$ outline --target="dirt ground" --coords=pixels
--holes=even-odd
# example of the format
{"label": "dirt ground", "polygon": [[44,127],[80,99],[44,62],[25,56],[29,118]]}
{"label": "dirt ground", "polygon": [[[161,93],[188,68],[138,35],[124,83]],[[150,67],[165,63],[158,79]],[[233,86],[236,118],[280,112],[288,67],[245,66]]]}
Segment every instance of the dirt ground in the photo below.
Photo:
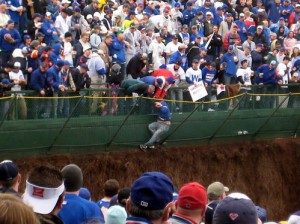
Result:
{"label": "dirt ground", "polygon": [[207,187],[211,182],[220,181],[230,188],[230,192],[242,192],[246,194],[258,205],[267,208],[269,220],[284,220],[293,212],[300,209],[300,189],[299,185],[300,181],[300,139],[293,139],[289,140],[278,140],[238,144],[202,145],[197,145],[191,146],[159,149],[152,152],[146,153],[136,150],[124,152],[106,153],[87,155],[70,155],[22,159],[16,159],[15,162],[19,165],[23,178],[22,188],[24,188],[24,181],[27,173],[33,167],[43,164],[51,164],[61,169],[65,164],[74,163],[78,165],[82,168],[84,175],[84,185],[90,189],[94,200],[102,198],[102,187],[104,182],[110,178],[116,178],[120,183],[121,187],[126,187],[131,186],[131,183],[145,171],[160,171],[164,172],[171,177],[176,187],[180,188],[182,184],[191,181],[197,181]]}

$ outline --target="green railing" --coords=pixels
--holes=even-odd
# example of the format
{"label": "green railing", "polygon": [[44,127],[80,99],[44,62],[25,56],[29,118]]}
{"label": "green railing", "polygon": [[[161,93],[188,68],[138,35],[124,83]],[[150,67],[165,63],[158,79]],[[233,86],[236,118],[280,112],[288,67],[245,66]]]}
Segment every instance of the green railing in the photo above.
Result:
{"label": "green railing", "polygon": [[[15,93],[11,96],[0,99],[0,153],[11,153],[15,151],[45,153],[60,153],[72,151],[76,148],[80,151],[84,147],[108,151],[135,147],[139,144],[147,141],[150,136],[146,126],[156,118],[153,109],[153,99],[145,97],[116,97],[123,94],[121,89],[112,89],[106,88],[101,90],[89,89],[76,93],[68,92],[59,97],[37,97],[33,91],[25,91],[21,93]],[[201,142],[210,143],[227,140],[250,140],[270,138],[283,138],[298,137],[300,125],[300,97],[299,93],[300,86],[296,85],[282,86],[252,86],[250,91],[239,89],[235,86],[229,91],[222,93],[216,97],[212,88],[212,98],[206,98],[199,102],[191,102],[190,96],[186,89],[180,88],[170,89],[166,99],[172,112],[172,123],[170,131],[163,138],[169,145],[181,143],[192,143]],[[173,93],[182,93],[183,98],[170,99]]]}

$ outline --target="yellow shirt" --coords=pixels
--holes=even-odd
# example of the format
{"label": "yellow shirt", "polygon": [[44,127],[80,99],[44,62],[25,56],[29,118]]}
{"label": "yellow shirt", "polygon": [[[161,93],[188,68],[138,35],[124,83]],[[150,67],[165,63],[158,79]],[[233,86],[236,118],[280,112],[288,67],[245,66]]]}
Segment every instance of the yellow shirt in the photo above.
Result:
{"label": "yellow shirt", "polygon": [[125,20],[124,19],[123,24],[124,29],[126,29],[130,27],[130,25],[135,21],[133,20]]}

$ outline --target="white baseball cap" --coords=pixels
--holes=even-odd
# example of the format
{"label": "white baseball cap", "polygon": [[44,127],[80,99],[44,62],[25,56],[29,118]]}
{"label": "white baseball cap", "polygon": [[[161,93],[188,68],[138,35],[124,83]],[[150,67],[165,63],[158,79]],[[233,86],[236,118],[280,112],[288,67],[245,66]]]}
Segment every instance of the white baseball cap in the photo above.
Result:
{"label": "white baseball cap", "polygon": [[62,0],[61,4],[70,4],[71,2],[67,0]]}
{"label": "white baseball cap", "polygon": [[21,63],[19,62],[15,62],[14,65],[14,67],[16,67],[20,68],[21,67]]}
{"label": "white baseball cap", "polygon": [[95,17],[96,17],[100,18],[101,16],[102,15],[98,12],[96,12],[92,15]]}
{"label": "white baseball cap", "polygon": [[93,16],[90,14],[88,14],[86,18],[87,19],[93,19]]}
{"label": "white baseball cap", "polygon": [[24,195],[23,202],[28,205],[32,207],[35,213],[44,214],[48,214],[52,212],[56,205],[59,197],[64,191],[65,190],[64,183],[62,183],[59,187],[55,188],[49,188],[37,186],[32,184],[27,181],[26,182],[26,189]]}

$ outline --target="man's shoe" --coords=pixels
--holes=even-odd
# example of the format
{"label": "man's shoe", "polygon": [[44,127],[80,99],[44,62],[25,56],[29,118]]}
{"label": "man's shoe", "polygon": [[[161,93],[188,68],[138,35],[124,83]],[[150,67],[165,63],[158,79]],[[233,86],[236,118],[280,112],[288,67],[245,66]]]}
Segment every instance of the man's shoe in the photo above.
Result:
{"label": "man's shoe", "polygon": [[155,149],[157,147],[154,145],[150,145],[152,146],[146,146],[150,149]]}
{"label": "man's shoe", "polygon": [[144,152],[147,152],[148,146],[142,144],[138,147]]}

